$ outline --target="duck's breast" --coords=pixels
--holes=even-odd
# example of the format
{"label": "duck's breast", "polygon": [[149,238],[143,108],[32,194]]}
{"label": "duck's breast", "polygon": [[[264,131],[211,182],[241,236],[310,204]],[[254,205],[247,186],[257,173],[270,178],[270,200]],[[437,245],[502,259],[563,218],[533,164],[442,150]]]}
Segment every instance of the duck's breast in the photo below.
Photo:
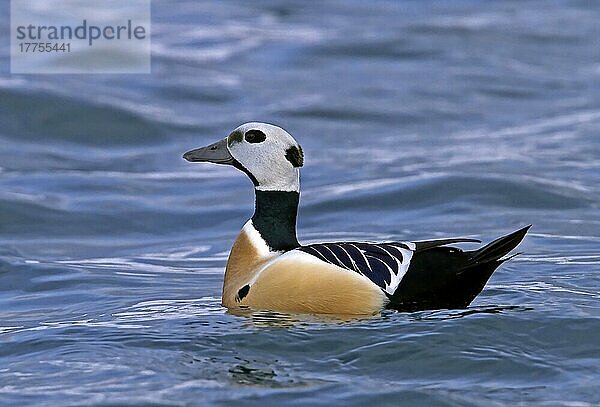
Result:
{"label": "duck's breast", "polygon": [[322,261],[314,256],[299,250],[292,250],[266,263],[258,269],[251,280],[243,287],[236,300],[239,305],[244,305],[256,309],[266,309],[278,311],[313,313],[367,315],[378,313],[388,300],[382,290],[367,278],[359,274]]}

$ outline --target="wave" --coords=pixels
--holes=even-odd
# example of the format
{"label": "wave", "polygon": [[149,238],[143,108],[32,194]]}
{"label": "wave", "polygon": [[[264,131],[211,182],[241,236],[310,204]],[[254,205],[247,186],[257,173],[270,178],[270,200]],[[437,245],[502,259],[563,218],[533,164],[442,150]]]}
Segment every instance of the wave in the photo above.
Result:
{"label": "wave", "polygon": [[166,130],[161,123],[155,122],[135,112],[112,105],[95,102],[91,98],[80,99],[73,96],[67,97],[48,91],[19,91],[4,88],[0,90],[0,105],[4,106],[0,111],[0,122],[4,124],[0,134],[9,139],[55,143],[59,141],[96,146],[116,145],[159,142],[166,139]]}
{"label": "wave", "polygon": [[[595,203],[590,194],[579,189],[563,185],[559,188],[551,183],[544,183],[516,177],[512,178],[453,175],[433,175],[435,176],[417,177],[410,181],[389,179],[385,182],[379,180],[371,185],[368,181],[347,185],[320,188],[306,191],[310,203],[306,206],[313,212],[325,211],[335,208],[372,208],[375,204],[379,210],[395,210],[403,208],[418,209],[426,207],[456,203],[497,207],[533,209],[569,209],[590,207]],[[318,200],[310,197],[318,195]]]}

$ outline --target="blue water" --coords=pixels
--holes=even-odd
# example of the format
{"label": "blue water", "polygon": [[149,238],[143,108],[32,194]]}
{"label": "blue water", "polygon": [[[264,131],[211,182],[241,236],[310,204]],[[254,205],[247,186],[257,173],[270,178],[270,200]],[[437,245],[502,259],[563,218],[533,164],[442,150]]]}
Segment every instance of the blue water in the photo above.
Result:
{"label": "blue water", "polygon": [[[0,56],[0,232],[0,405],[283,405],[325,405],[596,406],[600,398],[600,1],[520,1],[508,2],[442,1],[212,2],[155,0],[153,10],[153,75],[9,76],[6,51]],[[251,120],[274,122],[291,131],[305,149],[298,237],[304,242],[346,239],[409,239],[466,236],[489,240],[527,224],[535,225],[519,249],[524,253],[499,269],[469,309],[403,313],[389,312],[359,320],[265,313],[235,317],[219,305],[225,258],[238,230],[252,213],[252,184],[233,168],[185,163],[181,153],[222,138],[239,124]],[[8,20],[1,17],[0,32],[7,32]]]}

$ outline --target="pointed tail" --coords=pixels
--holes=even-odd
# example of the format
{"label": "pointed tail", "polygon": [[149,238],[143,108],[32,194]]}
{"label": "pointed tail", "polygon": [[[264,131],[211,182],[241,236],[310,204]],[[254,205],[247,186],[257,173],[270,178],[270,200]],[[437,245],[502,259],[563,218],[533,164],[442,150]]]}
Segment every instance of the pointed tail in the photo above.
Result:
{"label": "pointed tail", "polygon": [[503,261],[507,259],[501,259],[508,254],[512,250],[521,242],[532,225],[529,225],[510,234],[497,239],[477,250],[472,252],[469,261],[470,266],[495,261]]}

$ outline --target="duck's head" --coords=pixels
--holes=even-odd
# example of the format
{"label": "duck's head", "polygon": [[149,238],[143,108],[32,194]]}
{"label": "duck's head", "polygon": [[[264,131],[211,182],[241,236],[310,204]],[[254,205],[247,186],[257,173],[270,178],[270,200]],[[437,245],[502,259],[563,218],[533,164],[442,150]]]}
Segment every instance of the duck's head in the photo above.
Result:
{"label": "duck's head", "polygon": [[253,182],[257,190],[272,191],[299,191],[299,169],[303,164],[303,152],[300,146],[290,134],[278,126],[258,122],[244,123],[237,128],[226,138],[208,146],[188,151],[182,157],[191,162],[208,162],[231,165],[245,172]]}

